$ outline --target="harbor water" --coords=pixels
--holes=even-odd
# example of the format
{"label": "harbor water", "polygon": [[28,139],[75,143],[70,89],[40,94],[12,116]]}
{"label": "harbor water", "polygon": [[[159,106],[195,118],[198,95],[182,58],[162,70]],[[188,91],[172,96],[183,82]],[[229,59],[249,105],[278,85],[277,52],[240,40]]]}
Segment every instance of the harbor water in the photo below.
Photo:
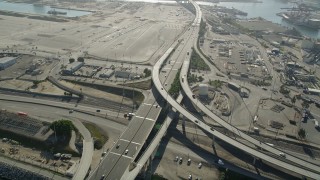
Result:
{"label": "harbor water", "polygon": [[[304,35],[308,37],[316,39],[316,38],[320,39],[320,31],[318,30],[307,28],[302,26],[294,25],[282,19],[282,17],[276,15],[278,13],[287,11],[284,9],[280,9],[283,8],[291,8],[296,5],[288,2],[284,0],[259,0],[262,2],[260,3],[248,3],[230,2],[210,3],[204,2],[200,2],[200,4],[213,6],[216,5],[225,7],[238,9],[249,14],[245,17],[241,17],[244,18],[248,18],[261,17],[265,19],[289,28],[295,27],[296,29]],[[318,6],[320,7],[320,4],[319,2],[313,5]]]}
{"label": "harbor water", "polygon": [[[44,15],[49,15],[48,12],[49,11],[54,9],[49,6],[36,5],[21,3],[13,3],[0,0],[0,10],[10,11],[14,12],[25,13],[35,14]],[[73,10],[63,9],[55,8],[55,11],[64,12],[66,12],[66,15],[60,15],[63,16],[70,17],[74,17],[86,15],[90,14],[92,12]]]}
{"label": "harbor water", "polygon": [[[207,5],[212,6],[216,5],[225,7],[230,8],[236,8],[249,14],[245,17],[241,18],[248,18],[261,17],[265,19],[282,25],[283,26],[291,28],[294,27],[304,35],[316,39],[320,39],[320,30],[311,29],[306,27],[295,25],[291,23],[287,22],[277,15],[277,13],[286,11],[280,8],[290,8],[296,5],[285,0],[260,0],[262,3],[253,3],[247,2],[243,3],[239,2],[224,2],[216,3],[196,1],[201,5]],[[0,10],[3,10],[16,12],[36,14],[43,15],[48,15],[48,11],[53,10],[50,6],[46,6],[36,5],[21,3],[13,3],[0,0]],[[55,8],[56,11],[62,12],[66,12],[68,14],[60,16],[73,17],[87,15],[92,12],[73,10]],[[176,1],[168,0],[169,1],[163,0],[122,0],[125,1],[139,2],[162,3],[176,3]],[[320,7],[320,2],[316,0],[313,5]],[[100,1],[106,1],[104,0],[97,0]],[[307,0],[312,1],[314,0]]]}

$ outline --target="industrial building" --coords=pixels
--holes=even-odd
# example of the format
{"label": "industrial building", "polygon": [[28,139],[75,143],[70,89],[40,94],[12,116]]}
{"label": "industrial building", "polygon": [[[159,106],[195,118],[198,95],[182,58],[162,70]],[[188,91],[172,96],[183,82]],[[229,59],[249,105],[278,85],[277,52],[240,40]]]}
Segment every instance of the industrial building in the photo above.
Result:
{"label": "industrial building", "polygon": [[106,69],[102,71],[99,75],[100,78],[109,78],[114,74],[114,70],[110,69]]}
{"label": "industrial building", "polygon": [[77,61],[69,64],[67,64],[66,68],[62,70],[62,74],[66,75],[70,75],[72,74],[81,68],[84,64],[84,62],[79,62]]}
{"label": "industrial building", "polygon": [[17,57],[2,57],[4,58],[0,58],[0,70],[3,70],[11,66],[16,63],[16,61]]}

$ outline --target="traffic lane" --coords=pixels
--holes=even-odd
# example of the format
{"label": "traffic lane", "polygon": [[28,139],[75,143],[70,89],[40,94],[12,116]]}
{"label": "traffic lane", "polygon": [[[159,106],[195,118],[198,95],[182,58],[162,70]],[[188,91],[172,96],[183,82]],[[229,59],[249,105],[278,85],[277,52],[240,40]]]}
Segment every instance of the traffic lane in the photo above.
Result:
{"label": "traffic lane", "polygon": [[114,168],[111,172],[105,179],[108,180],[120,180],[122,176],[129,166],[127,166],[131,163],[132,159],[133,158],[129,158],[125,156],[122,156],[119,160]]}
{"label": "traffic lane", "polygon": [[[126,150],[129,143],[130,142],[119,140],[113,147],[102,161],[100,166],[103,166],[99,168],[98,167],[98,171],[96,171],[96,176],[92,176],[96,178],[97,177],[101,177],[104,173],[104,175],[108,175],[113,169],[117,164],[117,162],[121,157],[121,156],[125,151]],[[110,165],[112,164],[116,165],[114,166]],[[119,147],[117,146],[119,143]]]}
{"label": "traffic lane", "polygon": [[141,125],[141,127],[139,131],[135,136],[132,141],[133,142],[141,144],[143,144],[147,137],[147,136],[153,128],[155,123],[155,121],[151,121],[147,120]]}
{"label": "traffic lane", "polygon": [[107,156],[110,154],[110,155],[115,154],[121,154],[125,153],[125,149],[126,151],[128,144],[129,146],[129,142],[121,139],[116,143],[118,144],[115,144]]}
{"label": "traffic lane", "polygon": [[92,178],[95,179],[100,179],[102,175],[106,175],[105,176],[110,173],[113,167],[114,166],[110,166],[110,164],[116,163],[119,159],[120,156],[115,154],[110,154],[110,155],[105,157],[101,163],[100,161],[100,168],[97,169],[97,172],[96,170],[93,176],[92,174]]}
{"label": "traffic lane", "polygon": [[122,139],[126,140],[131,141],[131,140],[135,135],[137,131],[138,131],[144,120],[145,119],[139,118],[134,118],[130,123],[128,127],[125,131],[121,136],[120,139]]}

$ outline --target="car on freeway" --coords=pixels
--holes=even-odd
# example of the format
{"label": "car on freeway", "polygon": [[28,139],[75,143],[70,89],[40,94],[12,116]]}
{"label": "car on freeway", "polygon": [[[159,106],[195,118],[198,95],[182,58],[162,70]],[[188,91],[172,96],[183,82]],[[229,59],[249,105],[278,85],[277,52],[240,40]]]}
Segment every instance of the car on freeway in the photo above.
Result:
{"label": "car on freeway", "polygon": [[100,179],[100,180],[104,180],[105,179],[105,175],[103,174]]}
{"label": "car on freeway", "polygon": [[224,162],[220,159],[218,159],[217,163],[222,166],[224,165]]}
{"label": "car on freeway", "polygon": [[179,160],[179,156],[176,156],[175,158],[175,162],[178,162]]}
{"label": "car on freeway", "polygon": [[188,167],[191,163],[191,159],[189,158],[187,162]]}
{"label": "car on freeway", "polygon": [[284,153],[279,153],[280,156],[284,158],[286,158],[286,154]]}

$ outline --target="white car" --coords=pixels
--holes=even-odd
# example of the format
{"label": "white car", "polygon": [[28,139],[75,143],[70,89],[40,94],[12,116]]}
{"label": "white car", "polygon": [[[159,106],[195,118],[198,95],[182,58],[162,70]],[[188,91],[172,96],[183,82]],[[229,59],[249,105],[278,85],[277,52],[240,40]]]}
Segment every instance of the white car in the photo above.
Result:
{"label": "white car", "polygon": [[178,162],[179,158],[179,156],[176,156],[175,158],[175,162]]}
{"label": "white car", "polygon": [[224,164],[224,162],[220,159],[219,158],[218,163],[219,165],[223,166]]}
{"label": "white car", "polygon": [[201,169],[202,165],[201,161],[198,165],[198,168]]}
{"label": "white car", "polygon": [[188,159],[187,164],[188,165],[192,164],[191,163],[191,159]]}
{"label": "white car", "polygon": [[130,150],[126,149],[125,152],[125,154],[128,154],[128,151]]}
{"label": "white car", "polygon": [[286,154],[282,153],[279,153],[280,156],[286,158]]}
{"label": "white car", "polygon": [[192,180],[192,175],[190,174],[189,173],[188,180]]}

